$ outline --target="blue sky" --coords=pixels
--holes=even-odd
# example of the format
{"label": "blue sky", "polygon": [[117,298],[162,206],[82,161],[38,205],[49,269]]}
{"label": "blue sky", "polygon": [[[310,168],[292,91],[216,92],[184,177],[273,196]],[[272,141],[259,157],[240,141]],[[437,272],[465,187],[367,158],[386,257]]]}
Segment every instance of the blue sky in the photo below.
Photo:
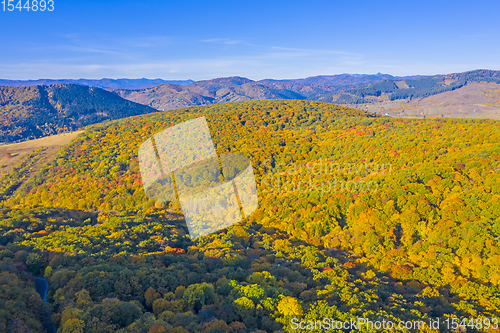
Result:
{"label": "blue sky", "polygon": [[458,72],[482,68],[500,70],[500,1],[439,1],[364,1],[360,0],[338,1],[282,1],[278,0],[226,1],[196,1],[190,0],[138,1],[54,0],[54,12],[3,11],[0,3],[0,79],[76,78],[151,78],[200,80],[229,76],[241,76],[256,80],[267,78],[281,79],[344,73],[386,73],[394,75],[419,75]]}

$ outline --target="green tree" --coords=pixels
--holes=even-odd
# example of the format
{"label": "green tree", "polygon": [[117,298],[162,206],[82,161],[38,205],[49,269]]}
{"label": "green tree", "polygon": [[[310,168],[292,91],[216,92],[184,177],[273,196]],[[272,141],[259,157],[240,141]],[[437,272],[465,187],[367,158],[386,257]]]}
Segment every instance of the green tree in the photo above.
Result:
{"label": "green tree", "polygon": [[82,320],[74,318],[73,318],[64,322],[62,326],[62,333],[84,333],[85,331],[85,324]]}
{"label": "green tree", "polygon": [[185,304],[188,309],[194,309],[197,313],[204,305],[213,304],[216,300],[216,295],[213,286],[209,284],[205,283],[195,284],[189,286],[185,291],[183,295],[183,300]]}

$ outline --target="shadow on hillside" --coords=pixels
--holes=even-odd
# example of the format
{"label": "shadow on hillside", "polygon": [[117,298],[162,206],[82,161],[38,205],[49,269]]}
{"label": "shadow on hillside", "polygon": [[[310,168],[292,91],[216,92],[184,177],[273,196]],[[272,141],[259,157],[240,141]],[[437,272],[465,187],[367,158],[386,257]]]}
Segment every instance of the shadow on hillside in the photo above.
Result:
{"label": "shadow on hillside", "polygon": [[[316,246],[304,241],[296,240],[291,242],[294,249],[302,246],[309,247],[313,246],[324,253],[327,257],[331,257],[338,260],[337,264],[350,273],[349,281],[353,282],[358,279],[370,283],[375,283],[376,285],[372,290],[378,295],[383,302],[389,301],[393,301],[394,294],[402,295],[409,304],[413,304],[418,301],[426,300],[426,305],[420,306],[419,311],[427,314],[432,318],[436,318],[441,317],[445,314],[456,313],[466,318],[471,315],[463,310],[457,309],[456,304],[460,304],[462,301],[470,303],[470,298],[453,293],[452,294],[450,285],[440,286],[436,286],[412,279],[402,279],[394,278],[390,273],[381,271],[368,265],[356,262],[359,256],[334,248],[326,248],[322,245]],[[253,224],[253,229],[272,235],[274,239],[287,239],[288,237],[284,232],[272,227],[265,227],[260,224]],[[349,312],[349,306],[343,302],[338,294],[331,294],[324,298],[330,305],[334,305],[338,307],[340,311]],[[303,265],[300,259],[288,260],[279,262],[277,264],[288,268],[292,268],[294,263]],[[475,303],[473,309],[479,312],[483,312],[487,310],[482,305]],[[375,272],[376,276],[369,279],[365,273],[369,271]],[[266,252],[276,258],[277,252],[269,248]],[[370,310],[379,311],[378,303]],[[432,290],[430,294],[423,289]],[[253,251],[249,247],[247,250]],[[283,257],[279,257],[281,261]]]}

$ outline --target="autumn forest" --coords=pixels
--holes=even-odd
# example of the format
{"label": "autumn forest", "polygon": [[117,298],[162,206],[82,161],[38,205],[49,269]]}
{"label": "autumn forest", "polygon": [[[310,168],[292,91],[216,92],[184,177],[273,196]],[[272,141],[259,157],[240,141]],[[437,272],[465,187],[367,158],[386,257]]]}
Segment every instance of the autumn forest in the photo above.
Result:
{"label": "autumn forest", "polygon": [[[89,126],[34,173],[29,172],[43,154],[44,148],[32,151],[0,179],[0,332],[145,332],[207,333],[296,332],[291,319],[313,321],[325,318],[405,321],[456,318],[461,325],[453,331],[498,332],[500,313],[500,121],[444,118],[428,119],[397,119],[321,102],[289,100],[257,100],[186,108],[135,116]],[[161,130],[200,116],[205,116],[218,154],[235,153],[248,157],[253,165],[259,200],[258,209],[242,222],[211,235],[190,239],[179,202],[152,201],[144,192],[136,151],[143,142]],[[43,278],[49,283],[45,301],[36,290],[35,277]],[[478,318],[489,319],[490,327],[476,325]],[[432,332],[429,327],[403,331]],[[314,327],[306,332],[325,332]],[[438,331],[452,331],[443,326]]]}

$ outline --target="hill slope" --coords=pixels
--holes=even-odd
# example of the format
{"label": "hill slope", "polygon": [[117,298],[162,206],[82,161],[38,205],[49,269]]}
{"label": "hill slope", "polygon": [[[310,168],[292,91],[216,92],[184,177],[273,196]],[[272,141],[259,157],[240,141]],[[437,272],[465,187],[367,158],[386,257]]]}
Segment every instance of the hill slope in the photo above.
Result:
{"label": "hill slope", "polygon": [[500,84],[492,83],[473,83],[462,86],[461,88],[422,98],[392,100],[352,105],[354,107],[376,113],[399,117],[445,117],[468,118],[479,118],[500,119]]}
{"label": "hill slope", "polygon": [[470,83],[500,83],[500,71],[484,70],[476,70],[474,71],[444,75],[428,76],[402,80],[386,80],[368,84],[368,85],[345,91],[344,93],[338,94],[325,94],[314,99],[326,102],[332,102],[346,104],[350,104],[375,103],[386,100],[394,100],[423,98],[441,93],[455,90],[461,88]]}
{"label": "hill slope", "polygon": [[245,78],[233,77],[204,81],[200,81],[187,86],[183,86],[167,84],[140,90],[111,90],[122,97],[135,102],[147,105],[159,110],[169,110],[196,105],[206,105],[237,101],[242,101],[256,99],[302,99],[305,97],[298,93],[281,87],[277,88],[255,82]]}
{"label": "hill slope", "polygon": [[37,138],[58,133],[76,130],[86,125],[136,115],[154,112],[152,108],[123,99],[117,95],[101,89],[78,85],[56,85],[52,86],[10,87],[0,87],[0,142],[11,142]]}
{"label": "hill slope", "polygon": [[[489,318],[490,329],[500,318],[500,204],[500,122],[489,120],[438,119],[394,119],[329,104],[307,101],[269,100],[231,103],[181,109],[93,125],[57,155],[55,159],[8,196],[0,211],[0,256],[4,290],[18,290],[17,304],[2,319],[9,325],[27,325],[36,332],[37,315],[29,313],[29,288],[17,280],[29,281],[30,274],[46,275],[50,286],[47,298],[53,307],[55,324],[64,332],[72,329],[129,332],[177,331],[182,332],[291,332],[293,317],[311,321],[326,318],[357,321],[358,317],[397,323],[441,318],[440,327],[446,327],[445,317],[476,323],[477,318]],[[251,158],[258,188],[259,209],[247,219],[216,234],[191,241],[178,203],[153,202],[144,195],[138,168],[137,151],[142,142],[164,128],[205,115],[218,154],[239,153]]]}

